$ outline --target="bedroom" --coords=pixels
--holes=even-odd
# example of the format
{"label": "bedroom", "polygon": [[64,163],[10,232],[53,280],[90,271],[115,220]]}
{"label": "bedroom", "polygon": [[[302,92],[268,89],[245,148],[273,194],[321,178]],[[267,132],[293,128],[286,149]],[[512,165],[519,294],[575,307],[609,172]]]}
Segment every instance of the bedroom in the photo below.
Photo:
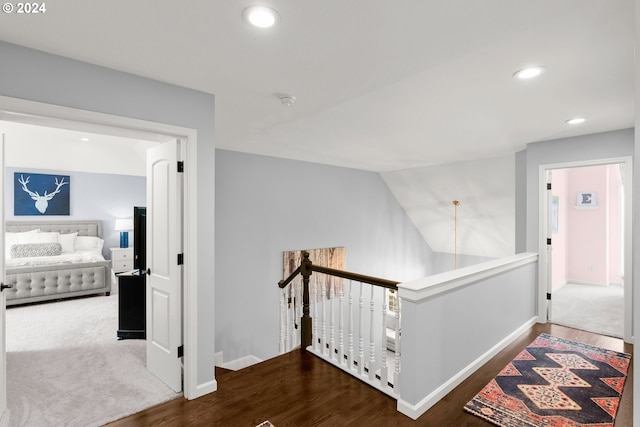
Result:
{"label": "bedroom", "polygon": [[[74,241],[79,245],[90,245],[86,249],[93,249],[108,260],[112,258],[111,249],[119,247],[119,232],[115,230],[116,219],[132,218],[133,206],[144,206],[146,202],[146,174],[145,155],[148,144],[141,141],[133,144],[125,138],[112,138],[39,126],[29,126],[17,123],[2,123],[6,131],[5,205],[5,221],[9,223],[100,220],[102,242],[86,239]],[[34,194],[43,193],[50,193],[41,207],[35,210],[33,204]],[[73,241],[68,245],[62,244],[62,254],[73,251]],[[50,236],[44,234],[41,238],[17,243],[39,243]],[[7,250],[8,269],[17,262]],[[17,229],[7,231],[27,231],[23,227],[11,226]],[[65,202],[66,206],[58,209],[56,203]],[[12,243],[14,235],[10,235],[6,246]],[[47,179],[44,183],[37,184],[37,178]],[[13,295],[7,295],[10,306]],[[53,195],[58,188],[60,195]],[[60,185],[54,185],[60,177]],[[33,246],[31,250],[42,250]]]}
{"label": "bedroom", "polygon": [[[102,225],[103,240],[101,254],[108,261],[111,257],[111,248],[119,248],[119,231],[115,231],[115,220],[121,218],[131,218],[134,206],[144,206],[146,202],[146,147],[154,144],[140,140],[132,144],[131,140],[43,127],[2,122],[2,127],[5,131],[5,221],[10,222],[56,222],[96,220]],[[66,343],[68,352],[83,354],[78,347],[85,347],[86,352],[99,345],[91,341],[94,337],[102,343],[106,332],[111,348],[102,350],[112,358],[116,347],[132,359],[144,357],[144,343],[139,340],[116,341],[116,327],[102,326],[117,319],[118,289],[115,280],[111,290],[111,296],[107,298],[103,292],[87,298],[66,299],[62,301],[11,307],[7,311],[7,335],[9,370],[9,390],[11,390],[12,342],[15,350],[20,352],[19,358],[34,358],[38,352],[30,349],[43,349],[51,344],[56,350],[47,349],[40,354],[49,354],[52,362],[61,342]],[[21,185],[15,186],[15,173],[23,177],[44,174],[60,177],[65,176],[70,188],[69,215],[14,215],[14,186],[17,191],[22,190]],[[19,325],[20,330],[34,331],[23,324],[27,315],[20,312],[23,308],[44,313],[52,313],[54,306],[61,305],[66,309],[88,314],[93,317],[95,312],[104,317],[91,320],[81,327],[72,318],[64,321],[68,328],[56,328],[60,323],[53,322],[50,328],[42,327],[35,331],[39,344],[22,336],[15,338],[17,331],[10,326]],[[58,335],[60,330],[74,331],[77,335],[63,337]],[[122,383],[122,378],[109,378],[109,372],[105,372],[103,377],[114,383]],[[84,372],[68,373],[76,381]],[[32,180],[27,186],[32,191],[38,191]],[[133,233],[129,233],[129,245],[133,245]],[[55,184],[48,192],[56,190]],[[87,137],[91,140],[87,141],[80,139]],[[109,281],[112,275],[109,267]],[[54,152],[50,147],[57,147]]]}

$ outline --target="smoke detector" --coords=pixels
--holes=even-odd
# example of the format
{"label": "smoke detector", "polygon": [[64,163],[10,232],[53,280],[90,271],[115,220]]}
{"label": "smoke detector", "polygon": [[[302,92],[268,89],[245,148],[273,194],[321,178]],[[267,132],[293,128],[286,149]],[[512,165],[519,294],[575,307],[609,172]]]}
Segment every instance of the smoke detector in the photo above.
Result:
{"label": "smoke detector", "polygon": [[279,98],[282,104],[288,107],[289,106],[293,105],[296,99],[294,96],[288,95],[280,95]]}

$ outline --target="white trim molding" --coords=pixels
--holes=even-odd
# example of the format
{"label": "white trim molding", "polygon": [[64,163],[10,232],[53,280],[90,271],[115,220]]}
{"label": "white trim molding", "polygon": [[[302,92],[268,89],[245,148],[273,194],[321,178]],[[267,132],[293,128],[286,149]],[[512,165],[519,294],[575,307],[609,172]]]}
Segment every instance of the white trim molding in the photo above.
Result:
{"label": "white trim molding", "polygon": [[434,275],[408,282],[402,283],[398,285],[398,294],[401,299],[416,302],[441,294],[466,285],[481,280],[518,268],[524,265],[537,262],[538,258],[538,254],[534,253],[522,253],[512,256],[488,261],[478,264]]}
{"label": "white trim molding", "polygon": [[222,364],[221,367],[227,369],[234,370],[238,370],[254,365],[263,361],[263,360],[253,355],[248,355]]}

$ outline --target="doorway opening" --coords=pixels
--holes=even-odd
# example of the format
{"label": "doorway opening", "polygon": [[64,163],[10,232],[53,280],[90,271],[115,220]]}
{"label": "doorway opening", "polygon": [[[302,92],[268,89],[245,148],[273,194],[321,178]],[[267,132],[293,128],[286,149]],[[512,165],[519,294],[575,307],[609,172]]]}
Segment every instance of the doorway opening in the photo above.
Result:
{"label": "doorway opening", "polygon": [[182,233],[184,237],[184,248],[191,256],[186,258],[183,267],[183,318],[178,320],[184,344],[189,350],[182,359],[184,378],[183,391],[186,398],[194,398],[213,390],[198,390],[196,378],[197,342],[194,337],[197,301],[193,270],[195,265],[197,242],[195,223],[189,228],[189,221],[194,221],[196,208],[195,186],[196,170],[195,154],[196,150],[196,130],[96,113],[4,97],[0,97],[0,120],[11,122],[43,125],[57,128],[84,131],[101,134],[133,138],[159,142],[179,138],[184,141],[184,163],[191,164],[184,175],[184,204],[185,220],[182,226]]}
{"label": "doorway opening", "polygon": [[539,313],[544,321],[550,322],[611,336],[622,338],[628,342],[632,339],[632,291],[630,278],[632,273],[630,239],[626,238],[631,233],[631,157],[549,165],[541,165],[540,206],[540,278]]}

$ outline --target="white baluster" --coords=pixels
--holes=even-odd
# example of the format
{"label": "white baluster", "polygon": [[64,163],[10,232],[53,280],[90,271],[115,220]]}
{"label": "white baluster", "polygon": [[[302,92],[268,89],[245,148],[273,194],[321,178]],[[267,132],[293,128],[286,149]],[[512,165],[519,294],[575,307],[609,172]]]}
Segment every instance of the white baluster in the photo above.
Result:
{"label": "white baluster", "polygon": [[353,281],[349,280],[349,289],[348,287],[349,295],[349,317],[348,321],[349,323],[348,340],[348,344],[347,365],[350,370],[353,369],[354,351],[353,326],[353,303],[352,282]]}
{"label": "white baluster", "polygon": [[400,363],[401,347],[401,338],[400,315],[400,302],[397,290],[394,310],[395,316],[395,344],[394,348],[395,352],[394,359],[395,364],[393,381],[395,394],[399,394]]}
{"label": "white baluster", "polygon": [[329,352],[330,352],[329,356],[331,360],[335,360],[335,347],[336,349],[335,340],[335,334],[334,311],[335,287],[335,280],[331,277],[330,296],[330,302],[329,300],[330,308],[330,345]]}
{"label": "white baluster", "polygon": [[387,387],[388,383],[387,351],[386,336],[386,326],[387,304],[387,297],[385,288],[380,288],[382,292],[382,329],[381,352],[381,361],[380,378],[381,386]]}
{"label": "white baluster", "polygon": [[291,350],[290,341],[290,333],[291,335],[290,329],[291,325],[290,318],[290,298],[289,300],[291,289],[291,283],[285,287],[285,317],[284,322],[285,320],[285,351],[287,352]]}
{"label": "white baluster", "polygon": [[343,365],[344,359],[344,323],[344,293],[343,282],[340,278],[338,282],[339,290],[338,289],[339,297],[339,345],[338,362]]}
{"label": "white baluster", "polygon": [[312,283],[312,291],[310,291],[310,297],[312,300],[312,326],[313,324],[312,333],[312,341],[314,350],[318,351],[319,346],[318,333],[318,280],[318,275],[316,274]]}
{"label": "white baluster", "polygon": [[358,348],[358,353],[357,366],[358,374],[362,375],[364,371],[364,306],[363,287],[363,283],[359,281],[359,325]]}
{"label": "white baluster", "polygon": [[295,348],[298,344],[297,333],[299,326],[298,315],[298,306],[300,302],[298,299],[298,287],[294,280],[291,286],[291,297],[290,322],[290,349]]}
{"label": "white baluster", "polygon": [[302,276],[299,276],[299,284],[296,289],[297,293],[296,308],[296,323],[298,327],[295,331],[296,346],[301,345],[301,326],[303,314],[303,291]]}
{"label": "white baluster", "polygon": [[375,353],[374,330],[374,312],[375,308],[374,295],[374,287],[370,285],[370,314],[369,349],[369,364],[368,368],[369,380],[372,381],[375,377]]}
{"label": "white baluster", "polygon": [[285,307],[286,293],[285,288],[281,289],[280,296],[281,296],[280,301],[280,324],[279,345],[279,354],[285,354],[285,340],[286,320]]}
{"label": "white baluster", "polygon": [[326,275],[323,274],[321,284],[321,307],[322,311],[321,328],[321,354],[326,354],[327,349],[326,344],[327,344],[326,329]]}

